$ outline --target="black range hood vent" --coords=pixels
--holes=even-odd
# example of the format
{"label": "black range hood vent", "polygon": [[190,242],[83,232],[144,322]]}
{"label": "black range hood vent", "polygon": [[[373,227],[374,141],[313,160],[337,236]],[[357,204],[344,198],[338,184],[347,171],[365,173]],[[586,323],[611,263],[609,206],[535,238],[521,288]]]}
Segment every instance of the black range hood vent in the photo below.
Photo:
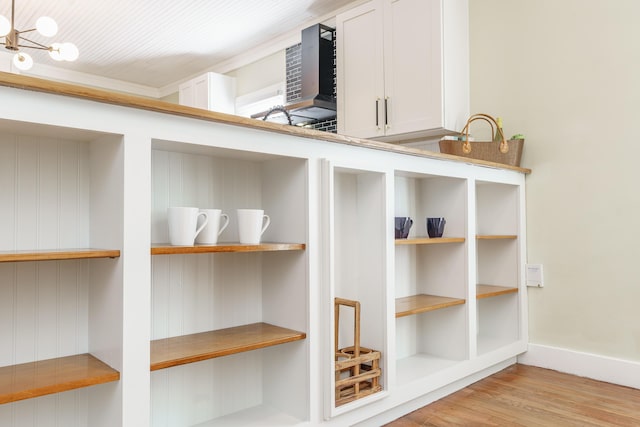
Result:
{"label": "black range hood vent", "polygon": [[[301,98],[281,107],[289,113],[292,124],[299,125],[315,123],[336,117],[336,99],[334,93],[334,28],[319,24],[303,29],[301,37]],[[288,123],[288,117],[277,108],[271,115],[268,111],[250,116],[254,118],[265,118],[270,121],[281,123]]]}

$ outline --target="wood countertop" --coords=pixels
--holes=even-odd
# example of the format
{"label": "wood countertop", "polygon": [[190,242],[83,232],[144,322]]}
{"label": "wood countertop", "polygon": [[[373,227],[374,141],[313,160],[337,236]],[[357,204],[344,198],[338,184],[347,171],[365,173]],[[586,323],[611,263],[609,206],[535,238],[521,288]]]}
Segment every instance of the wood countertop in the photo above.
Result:
{"label": "wood countertop", "polygon": [[0,86],[9,87],[46,93],[73,97],[122,106],[181,116],[203,120],[296,136],[355,146],[421,157],[453,161],[501,169],[512,170],[527,174],[532,173],[530,169],[474,159],[466,158],[387,143],[298,127],[274,123],[184,106],[163,101],[87,87],[4,72],[0,72]]}

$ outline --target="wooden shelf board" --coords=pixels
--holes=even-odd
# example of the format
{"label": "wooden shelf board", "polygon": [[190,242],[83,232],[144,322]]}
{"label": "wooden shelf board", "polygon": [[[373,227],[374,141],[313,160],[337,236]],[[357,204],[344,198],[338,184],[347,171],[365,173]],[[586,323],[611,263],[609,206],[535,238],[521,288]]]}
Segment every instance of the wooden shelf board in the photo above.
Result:
{"label": "wooden shelf board", "polygon": [[478,235],[475,237],[479,240],[513,240],[517,239],[517,235]]}
{"label": "wooden shelf board", "polygon": [[300,250],[305,250],[306,245],[299,243],[270,243],[266,242],[255,245],[251,245],[236,243],[221,243],[214,245],[177,246],[166,244],[162,244],[152,245],[151,250],[151,255],[181,254],[216,253],[245,252],[287,251]]}
{"label": "wooden shelf board", "polygon": [[465,242],[465,238],[452,237],[442,238],[416,237],[417,238],[399,239],[395,239],[395,245],[412,245],[435,244],[461,243]]}
{"label": "wooden shelf board", "polygon": [[508,287],[498,286],[492,285],[478,284],[476,288],[476,298],[479,299],[486,298],[518,292],[518,287]]}
{"label": "wooden shelf board", "polygon": [[306,339],[306,333],[280,327],[265,323],[252,324],[188,335],[156,340],[151,342],[151,371],[156,370],[249,351],[290,342]]}
{"label": "wooden shelf board", "polygon": [[81,354],[70,356],[9,366],[0,367],[0,404],[12,402],[90,386],[119,380],[121,376],[118,372],[90,354]]}
{"label": "wooden shelf board", "polygon": [[440,309],[457,305],[465,304],[465,299],[445,297],[423,294],[408,296],[410,297],[397,298],[395,302],[396,310],[396,318],[407,316]]}
{"label": "wooden shelf board", "polygon": [[70,249],[57,249],[35,250],[0,251],[0,262],[15,262],[36,261],[59,260],[79,259],[102,258],[115,258],[120,257],[120,251],[116,250],[87,248],[72,248]]}

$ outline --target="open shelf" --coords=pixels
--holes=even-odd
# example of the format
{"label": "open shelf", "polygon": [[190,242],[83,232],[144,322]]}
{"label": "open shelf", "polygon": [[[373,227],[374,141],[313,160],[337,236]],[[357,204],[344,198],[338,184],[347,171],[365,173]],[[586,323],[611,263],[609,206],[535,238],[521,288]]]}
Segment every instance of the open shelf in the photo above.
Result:
{"label": "open shelf", "polygon": [[[401,296],[395,299],[395,353],[396,385],[402,388],[410,384],[411,388],[427,388],[448,370],[469,358],[467,338],[468,330],[467,283],[466,264],[468,233],[467,214],[468,183],[466,179],[407,171],[396,171],[394,183],[394,215],[411,217],[414,221],[408,239],[395,239],[394,287],[396,296]],[[445,217],[446,221],[443,238],[428,238],[425,217]]]}
{"label": "open shelf", "polygon": [[69,356],[9,366],[0,368],[0,404],[23,400],[60,392],[116,381],[120,379],[120,373],[90,354],[80,354]]}
{"label": "open shelf", "polygon": [[476,236],[477,240],[513,240],[517,239],[517,235],[478,235]]}
{"label": "open shelf", "polygon": [[480,299],[498,296],[508,294],[515,293],[519,292],[517,287],[507,287],[491,285],[478,284],[476,288],[476,298]]}
{"label": "open shelf", "polygon": [[222,243],[214,245],[176,246],[165,244],[151,245],[151,255],[182,254],[217,253],[237,253],[256,252],[279,251],[283,251],[304,250],[307,245],[299,243],[263,243],[254,245],[250,245],[238,243]]}
{"label": "open shelf", "polygon": [[60,260],[79,259],[102,258],[116,258],[120,256],[120,250],[99,249],[89,248],[73,248],[71,249],[58,249],[36,250],[0,251],[0,262],[15,262],[38,261]]}
{"label": "open shelf", "polygon": [[460,243],[464,243],[465,238],[457,238],[453,237],[443,238],[415,237],[417,238],[400,239],[396,239],[395,242],[396,245],[413,245],[436,244]]}
{"label": "open shelf", "polygon": [[445,297],[423,294],[419,294],[419,295],[397,298],[395,303],[396,309],[396,318],[407,316],[440,309],[457,305],[461,305],[465,303],[465,299]]}
{"label": "open shelf", "polygon": [[396,362],[397,378],[396,376],[397,384],[401,386],[409,384],[416,381],[425,381],[429,376],[440,373],[449,368],[453,367],[461,362],[458,360],[449,359],[426,353],[416,353],[411,356],[399,359]]}
{"label": "open shelf", "polygon": [[193,334],[155,340],[151,342],[151,371],[200,361],[249,351],[305,339],[305,333],[260,322],[252,324]]}

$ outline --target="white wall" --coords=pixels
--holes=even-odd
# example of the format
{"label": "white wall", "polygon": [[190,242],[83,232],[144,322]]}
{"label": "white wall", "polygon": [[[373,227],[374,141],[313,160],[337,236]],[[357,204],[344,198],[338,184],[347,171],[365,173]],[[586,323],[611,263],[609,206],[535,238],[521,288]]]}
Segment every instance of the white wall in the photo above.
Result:
{"label": "white wall", "polygon": [[640,232],[640,179],[637,175],[640,147],[635,125],[640,117],[640,27],[637,23],[640,12],[640,2],[632,0],[485,0],[470,2],[471,111],[503,116],[506,134],[525,133],[526,139],[522,165],[534,171],[527,178],[527,209],[528,261],[544,265],[545,285],[543,289],[529,288],[530,342],[640,362],[640,279],[638,251]]}
{"label": "white wall", "polygon": [[264,58],[225,74],[236,78],[236,87],[237,97],[284,81],[286,77],[286,59],[285,50],[283,49]]}

